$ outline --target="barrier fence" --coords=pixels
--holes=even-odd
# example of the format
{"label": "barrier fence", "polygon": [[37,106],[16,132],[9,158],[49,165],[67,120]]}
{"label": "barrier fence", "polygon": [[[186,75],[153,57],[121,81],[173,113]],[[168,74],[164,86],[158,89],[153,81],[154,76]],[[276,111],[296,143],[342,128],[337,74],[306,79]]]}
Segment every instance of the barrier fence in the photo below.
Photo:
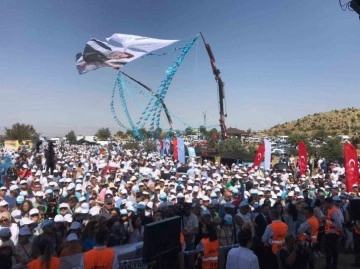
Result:
{"label": "barrier fence", "polygon": [[[148,265],[143,263],[142,254],[143,247],[143,243],[136,243],[115,247],[113,247],[118,257],[119,264],[121,269],[143,269],[148,268]],[[194,250],[192,251],[187,251],[179,253],[179,269],[196,269],[196,263],[199,252],[200,251]],[[61,269],[80,269],[80,262],[84,253],[79,253],[79,254],[61,257]],[[219,269],[225,269],[226,263],[227,255],[230,249],[240,246],[237,244],[234,245],[224,246],[219,247],[219,255],[218,257]],[[22,266],[18,264],[12,268],[22,269],[27,267],[26,266]]]}

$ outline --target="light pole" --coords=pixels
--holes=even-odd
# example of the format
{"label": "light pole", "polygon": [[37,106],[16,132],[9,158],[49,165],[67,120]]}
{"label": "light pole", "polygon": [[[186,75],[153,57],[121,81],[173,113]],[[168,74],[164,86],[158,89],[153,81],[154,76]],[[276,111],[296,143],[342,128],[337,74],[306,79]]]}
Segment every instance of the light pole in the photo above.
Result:
{"label": "light pole", "polygon": [[201,112],[203,113],[204,121],[204,128],[206,131],[206,111],[203,111],[205,112]]}

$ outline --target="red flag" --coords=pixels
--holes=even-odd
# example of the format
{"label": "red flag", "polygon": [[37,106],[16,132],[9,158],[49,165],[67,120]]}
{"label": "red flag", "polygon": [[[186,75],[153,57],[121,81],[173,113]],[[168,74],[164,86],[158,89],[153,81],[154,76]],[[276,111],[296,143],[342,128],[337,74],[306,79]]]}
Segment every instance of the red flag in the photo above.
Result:
{"label": "red flag", "polygon": [[307,152],[305,143],[300,141],[299,143],[298,141],[298,156],[299,156],[298,160],[298,164],[300,172],[300,175],[304,175],[307,169]]}
{"label": "red flag", "polygon": [[348,192],[349,192],[353,191],[352,186],[359,183],[359,175],[358,158],[356,149],[353,145],[349,143],[345,143],[344,146],[344,162],[345,168],[346,184],[346,188]]}
{"label": "red flag", "polygon": [[178,160],[178,147],[177,138],[173,138],[172,140],[173,144],[173,157],[174,161],[177,160]]}
{"label": "red flag", "polygon": [[254,168],[255,166],[259,167],[262,162],[264,158],[265,150],[265,146],[263,143],[259,145],[258,149],[254,158],[254,162],[252,167]]}

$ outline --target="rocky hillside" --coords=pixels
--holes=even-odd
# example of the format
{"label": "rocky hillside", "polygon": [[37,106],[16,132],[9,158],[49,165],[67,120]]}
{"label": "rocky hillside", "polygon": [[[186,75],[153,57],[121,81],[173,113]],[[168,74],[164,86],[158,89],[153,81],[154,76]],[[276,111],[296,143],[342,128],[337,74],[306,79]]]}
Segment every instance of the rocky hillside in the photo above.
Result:
{"label": "rocky hillside", "polygon": [[345,135],[355,135],[360,134],[360,109],[354,108],[347,108],[340,110],[334,110],[327,112],[317,113],[310,115],[304,117],[299,119],[281,124],[276,125],[267,130],[262,131],[261,133],[265,133],[270,136],[285,135],[293,133],[305,133],[309,135],[313,135],[317,132],[321,131],[333,136],[342,134]]}

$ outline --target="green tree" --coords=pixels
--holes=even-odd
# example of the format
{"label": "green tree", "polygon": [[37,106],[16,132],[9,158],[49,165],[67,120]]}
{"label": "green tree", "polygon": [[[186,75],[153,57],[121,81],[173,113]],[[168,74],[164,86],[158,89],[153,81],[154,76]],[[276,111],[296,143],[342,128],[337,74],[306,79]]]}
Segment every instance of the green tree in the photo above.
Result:
{"label": "green tree", "polygon": [[141,128],[139,131],[139,133],[142,137],[146,139],[149,138],[150,138],[150,134],[145,128]]}
{"label": "green tree", "polygon": [[219,152],[237,151],[241,151],[243,150],[243,146],[241,140],[237,138],[228,138],[228,139],[220,141],[217,145],[217,148]]}
{"label": "green tree", "polygon": [[39,136],[39,134],[32,125],[28,124],[30,125],[19,123],[14,123],[11,128],[5,128],[4,137],[5,140],[17,140],[21,141],[26,140],[30,140],[34,141],[38,140]]}
{"label": "green tree", "polygon": [[328,139],[329,133],[322,128],[322,129],[317,130],[314,134],[313,137],[313,138],[318,140],[322,142],[326,141]]}
{"label": "green tree", "polygon": [[187,127],[185,130],[185,135],[192,135],[196,134],[192,128],[191,127]]}
{"label": "green tree", "polygon": [[123,145],[123,148],[126,150],[139,150],[140,148],[139,143],[137,142],[127,142],[127,143]]}
{"label": "green tree", "polygon": [[143,145],[144,150],[147,152],[152,152],[156,150],[156,146],[155,141],[152,141],[146,140]]}
{"label": "green tree", "polygon": [[323,144],[319,151],[318,150],[320,156],[325,158],[328,161],[332,161],[336,160],[340,157],[343,157],[343,145],[341,142],[340,138],[333,138],[327,140],[326,144]]}
{"label": "green tree", "polygon": [[162,128],[158,127],[157,127],[151,135],[154,139],[161,139],[163,136],[163,132]]}
{"label": "green tree", "polygon": [[102,128],[100,129],[96,132],[95,136],[97,136],[97,140],[106,140],[111,137],[111,133],[109,129],[110,128]]}
{"label": "green tree", "polygon": [[71,144],[75,144],[77,140],[77,138],[74,131],[72,130],[65,135],[65,136],[69,143]]}
{"label": "green tree", "polygon": [[206,132],[206,127],[202,125],[199,127],[199,132],[203,134]]}

